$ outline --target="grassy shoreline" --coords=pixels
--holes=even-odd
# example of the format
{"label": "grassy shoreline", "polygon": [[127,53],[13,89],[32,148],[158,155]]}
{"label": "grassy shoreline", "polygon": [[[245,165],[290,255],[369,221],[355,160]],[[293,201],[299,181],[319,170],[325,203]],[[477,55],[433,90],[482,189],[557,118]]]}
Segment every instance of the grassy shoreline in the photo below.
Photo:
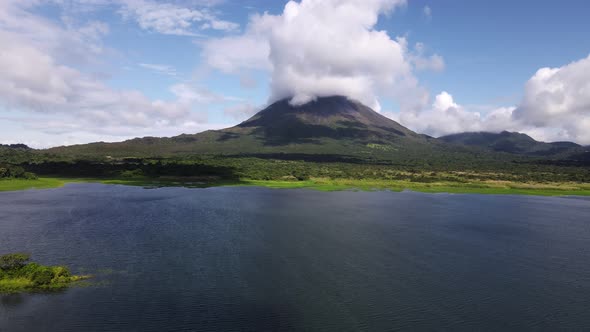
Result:
{"label": "grassy shoreline", "polygon": [[147,187],[180,187],[199,188],[221,186],[253,186],[280,189],[309,189],[323,191],[332,191],[353,190],[370,191],[381,190],[400,191],[407,190],[428,193],[498,194],[549,196],[590,196],[590,184],[584,183],[527,183],[508,181],[472,181],[458,182],[444,181],[422,182],[366,179],[362,180],[348,179],[334,179],[316,178],[302,181],[282,180],[251,180],[229,181],[213,181],[205,182],[183,178],[167,178],[163,179],[137,178],[104,179],[90,178],[39,178],[32,180],[13,179],[0,181],[0,192],[36,189],[45,189],[58,188],[70,183],[97,183],[125,185]]}

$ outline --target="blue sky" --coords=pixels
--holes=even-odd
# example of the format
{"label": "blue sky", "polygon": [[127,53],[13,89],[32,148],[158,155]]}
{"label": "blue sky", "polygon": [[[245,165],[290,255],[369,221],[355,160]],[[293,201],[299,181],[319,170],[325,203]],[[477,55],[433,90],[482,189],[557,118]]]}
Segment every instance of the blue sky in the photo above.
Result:
{"label": "blue sky", "polygon": [[360,100],[414,130],[437,136],[462,131],[521,131],[541,140],[571,140],[590,145],[590,40],[589,4],[583,0],[549,1],[308,0],[294,1],[286,7],[287,1],[153,0],[5,0],[0,6],[0,38],[4,51],[0,53],[0,143],[22,142],[39,147],[100,141],[118,141],[138,136],[168,136],[230,126],[246,118],[273,100],[291,97],[294,104],[330,94],[342,94]]}

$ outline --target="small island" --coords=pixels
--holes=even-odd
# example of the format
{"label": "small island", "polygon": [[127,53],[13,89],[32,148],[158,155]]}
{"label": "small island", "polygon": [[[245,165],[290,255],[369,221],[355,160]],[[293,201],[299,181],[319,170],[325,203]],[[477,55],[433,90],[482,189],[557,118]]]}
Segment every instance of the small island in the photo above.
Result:
{"label": "small island", "polygon": [[65,289],[72,283],[89,278],[89,276],[80,276],[72,275],[67,267],[63,266],[45,266],[30,261],[30,255],[25,253],[13,253],[0,256],[0,294],[6,294],[24,292],[33,292],[52,291]]}

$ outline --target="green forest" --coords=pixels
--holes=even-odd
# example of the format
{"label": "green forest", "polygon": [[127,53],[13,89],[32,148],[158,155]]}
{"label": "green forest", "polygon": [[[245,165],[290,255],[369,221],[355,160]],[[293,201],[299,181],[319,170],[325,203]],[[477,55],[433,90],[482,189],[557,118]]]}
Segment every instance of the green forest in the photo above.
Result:
{"label": "green forest", "polygon": [[471,154],[459,153],[414,155],[406,153],[398,158],[384,159],[337,155],[308,154],[230,155],[189,155],[170,157],[91,157],[79,158],[33,150],[13,150],[3,153],[0,173],[4,179],[13,179],[0,184],[0,188],[11,189],[52,187],[68,182],[84,181],[155,186],[179,185],[192,186],[235,185],[255,184],[277,187],[302,187],[310,187],[342,189],[348,188],[415,189],[425,191],[447,191],[472,192],[474,188],[495,188],[508,193],[520,188],[533,193],[584,194],[590,189],[590,167],[571,162],[476,151]]}

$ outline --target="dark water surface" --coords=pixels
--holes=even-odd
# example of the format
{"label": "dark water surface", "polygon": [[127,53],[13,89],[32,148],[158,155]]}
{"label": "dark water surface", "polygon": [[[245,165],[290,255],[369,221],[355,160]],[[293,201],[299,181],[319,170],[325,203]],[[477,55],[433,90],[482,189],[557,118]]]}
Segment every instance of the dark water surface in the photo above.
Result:
{"label": "dark water surface", "polygon": [[40,264],[67,264],[76,272],[97,274],[93,286],[71,288],[63,293],[8,296],[0,296],[0,331],[107,331],[296,330],[427,330],[590,329],[590,201],[586,199],[515,196],[458,195],[378,192],[321,192],[302,190],[275,190],[258,188],[156,189],[90,184],[71,184],[61,189],[0,193],[0,252],[29,251]]}

